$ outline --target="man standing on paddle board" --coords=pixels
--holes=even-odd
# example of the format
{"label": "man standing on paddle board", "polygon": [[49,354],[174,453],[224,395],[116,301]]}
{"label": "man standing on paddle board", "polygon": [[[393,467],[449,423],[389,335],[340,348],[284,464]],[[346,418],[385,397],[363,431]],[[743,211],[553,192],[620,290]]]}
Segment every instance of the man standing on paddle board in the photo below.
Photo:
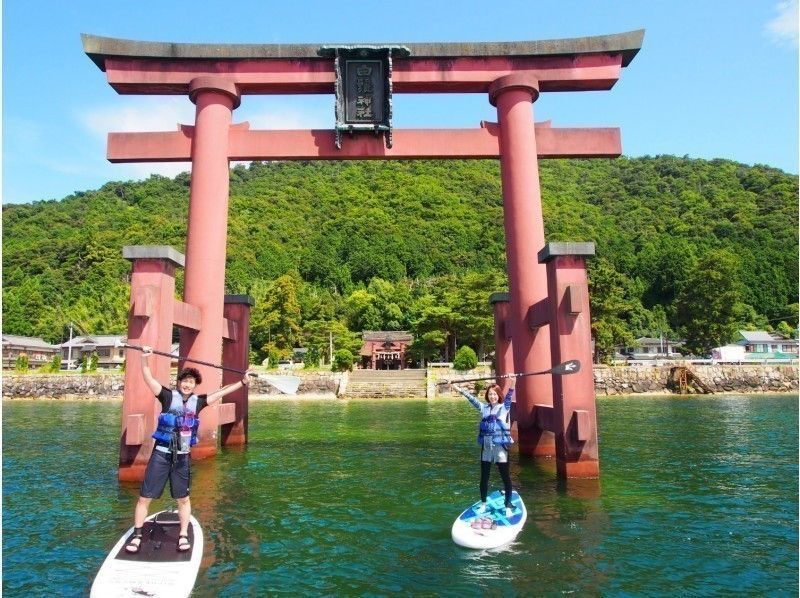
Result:
{"label": "man standing on paddle board", "polygon": [[202,409],[218,401],[225,396],[249,384],[250,369],[246,372],[242,380],[224,387],[209,395],[204,394],[194,395],[194,389],[202,380],[199,370],[190,367],[182,370],[177,377],[177,389],[164,388],[153,376],[148,363],[148,357],[153,354],[152,347],[142,346],[141,364],[144,381],[162,405],[156,432],[152,435],[156,442],[147,467],[134,514],[134,532],[124,549],[130,553],[138,553],[142,540],[142,530],[152,499],[160,497],[169,478],[171,497],[177,500],[180,528],[177,550],[184,552],[191,549],[188,533],[191,511],[189,495],[190,483],[190,447],[197,443],[198,415]]}
{"label": "man standing on paddle board", "polygon": [[496,463],[504,484],[506,514],[509,518],[513,514],[512,495],[512,487],[509,469],[508,456],[508,449],[513,442],[510,425],[510,414],[514,389],[513,382],[506,394],[502,404],[499,401],[502,391],[499,385],[492,385],[487,388],[485,395],[486,404],[482,405],[474,395],[450,382],[450,386],[464,396],[481,414],[481,420],[479,426],[478,442],[481,447],[481,465],[480,494],[482,504],[478,512],[485,513],[491,463]]}

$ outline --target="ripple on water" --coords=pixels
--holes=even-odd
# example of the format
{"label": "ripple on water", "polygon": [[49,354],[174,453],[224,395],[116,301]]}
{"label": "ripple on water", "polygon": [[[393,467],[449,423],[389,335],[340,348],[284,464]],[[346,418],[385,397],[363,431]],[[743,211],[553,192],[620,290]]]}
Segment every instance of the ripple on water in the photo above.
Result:
{"label": "ripple on water", "polygon": [[[250,407],[250,443],[245,450],[223,450],[216,458],[194,463],[192,501],[208,542],[195,596],[260,595],[269,590],[302,595],[517,595],[579,593],[617,595],[797,594],[797,403],[793,397],[676,398],[599,400],[601,481],[572,493],[556,482],[552,467],[521,459],[512,463],[512,479],[529,508],[529,521],[515,543],[495,551],[469,551],[455,546],[450,539],[450,524],[463,507],[477,498],[476,413],[463,401],[337,401],[257,402]],[[120,405],[91,402],[6,403],[3,416],[3,595],[46,596],[56,586],[64,596],[84,595],[108,550],[128,525],[138,488],[115,481]],[[160,499],[153,508],[171,507],[171,500]],[[500,485],[496,469],[491,484]]]}

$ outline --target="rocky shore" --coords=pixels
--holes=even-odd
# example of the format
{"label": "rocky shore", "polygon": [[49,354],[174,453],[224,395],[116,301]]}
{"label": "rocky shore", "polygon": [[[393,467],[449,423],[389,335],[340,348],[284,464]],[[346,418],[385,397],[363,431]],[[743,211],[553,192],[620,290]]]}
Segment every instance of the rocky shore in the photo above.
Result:
{"label": "rocky shore", "polygon": [[[703,387],[715,393],[787,393],[798,392],[798,366],[713,364],[689,366],[688,382],[682,390],[688,394],[703,393]],[[99,373],[85,375],[69,374],[29,374],[3,373],[2,396],[6,399],[122,399],[124,375],[116,372],[107,374]],[[598,396],[672,394],[681,393],[675,364],[660,367],[634,366],[614,367],[594,366],[595,389]],[[299,370],[290,372],[270,372],[270,375],[296,375],[302,379],[297,398],[334,398],[338,393],[343,377],[340,373]],[[250,397],[254,399],[278,398],[281,394],[264,380],[254,380],[251,385]],[[455,372],[438,370],[434,375],[438,378],[458,379]],[[693,376],[701,384],[692,384]]]}
{"label": "rocky shore", "polygon": [[[687,394],[703,393],[701,385],[691,383],[692,375],[696,377],[702,385],[714,393],[786,393],[798,391],[798,366],[716,364],[718,365],[694,365],[687,367],[690,373],[686,389]],[[678,394],[680,390],[677,380],[679,373],[676,369],[679,365],[666,365],[658,367],[639,366],[607,367],[595,367],[594,372],[596,392],[598,396],[609,395],[648,394]]]}
{"label": "rocky shore", "polygon": [[[69,400],[102,399],[121,399],[123,395],[124,381],[124,374],[118,372],[106,374],[98,373],[84,375],[74,374],[21,374],[4,372],[2,382],[2,395],[4,399],[65,399]],[[329,372],[287,372],[286,375],[297,375],[302,379],[297,396],[306,397],[335,397],[341,374]],[[255,379],[250,384],[250,397],[256,399],[282,396],[276,389],[263,380]],[[283,376],[285,372],[270,372],[270,375]],[[174,377],[171,383],[175,383]]]}

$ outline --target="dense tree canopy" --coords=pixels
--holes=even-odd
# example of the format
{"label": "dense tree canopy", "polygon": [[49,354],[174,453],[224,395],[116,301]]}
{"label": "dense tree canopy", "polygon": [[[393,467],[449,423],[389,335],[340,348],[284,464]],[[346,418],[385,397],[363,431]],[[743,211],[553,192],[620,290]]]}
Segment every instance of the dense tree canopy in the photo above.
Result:
{"label": "dense tree canopy", "polygon": [[[328,347],[357,354],[361,330],[410,329],[417,337],[412,351],[420,359],[452,359],[458,347],[471,346],[482,360],[493,348],[490,293],[506,289],[503,220],[499,167],[496,161],[254,163],[232,168],[226,292],[255,296],[251,333],[254,358],[287,353],[301,344],[328,356]],[[547,240],[595,241],[598,256],[589,262],[594,333],[601,356],[641,335],[685,337],[693,350],[702,352],[729,339],[725,336],[736,327],[773,328],[792,333],[797,325],[798,253],[798,177],[769,167],[661,156],[618,160],[549,160],[539,163]],[[123,333],[126,325],[129,266],[120,252],[123,245],[162,244],[184,250],[190,175],[182,174],[173,179],[155,176],[140,182],[111,182],[96,190],[76,193],[62,200],[3,206],[3,330],[8,333],[39,336],[60,343],[70,321],[83,333]]]}

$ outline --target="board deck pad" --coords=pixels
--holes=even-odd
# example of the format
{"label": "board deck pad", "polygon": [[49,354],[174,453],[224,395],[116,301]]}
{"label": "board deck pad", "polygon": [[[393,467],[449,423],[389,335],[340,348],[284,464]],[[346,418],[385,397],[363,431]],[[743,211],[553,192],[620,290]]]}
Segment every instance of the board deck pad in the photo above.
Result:
{"label": "board deck pad", "polygon": [[501,491],[495,491],[487,496],[486,507],[483,512],[478,512],[482,504],[479,500],[462,512],[452,526],[452,538],[455,543],[466,548],[481,549],[497,548],[513,541],[522,529],[527,518],[527,512],[521,497],[516,491],[512,491],[511,502],[514,511],[509,515],[506,514],[505,497]]}
{"label": "board deck pad", "polygon": [[[192,546],[190,550],[182,551],[177,550],[178,537],[180,528],[178,524],[165,524],[152,521],[146,521],[143,527],[143,536],[139,551],[135,553],[128,552],[123,545],[114,558],[122,560],[145,562],[177,562],[190,561],[192,552],[194,548],[194,529],[191,523],[188,528],[189,541]],[[129,542],[133,535],[129,535],[126,539],[125,544]]]}
{"label": "board deck pad", "polygon": [[487,508],[484,513],[477,513],[482,503],[478,501],[460,515],[459,519],[466,522],[471,523],[475,520],[484,518],[490,519],[499,526],[508,526],[516,524],[520,521],[524,513],[521,498],[516,491],[512,491],[512,504],[514,507],[514,511],[510,518],[506,516],[505,497],[501,491],[496,491],[487,496],[486,504]]}

